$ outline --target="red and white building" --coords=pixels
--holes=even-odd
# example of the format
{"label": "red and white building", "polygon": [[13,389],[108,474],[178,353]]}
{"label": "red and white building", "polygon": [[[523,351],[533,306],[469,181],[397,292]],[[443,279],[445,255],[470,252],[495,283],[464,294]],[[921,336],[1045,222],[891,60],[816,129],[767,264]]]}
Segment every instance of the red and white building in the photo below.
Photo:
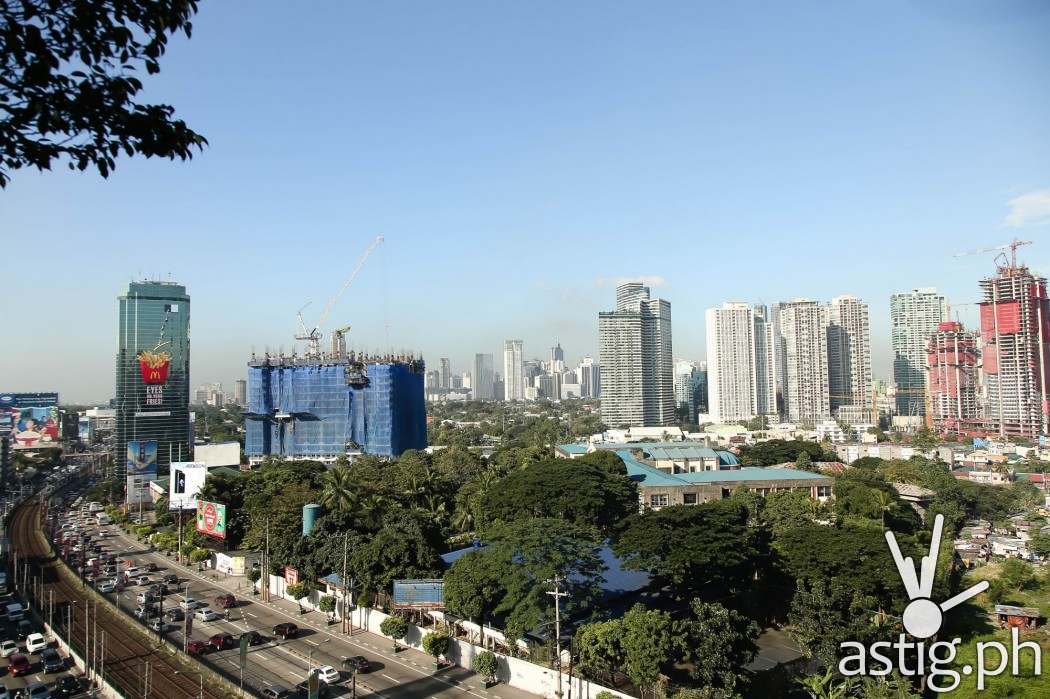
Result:
{"label": "red and white building", "polygon": [[939,431],[960,432],[979,416],[979,356],[976,333],[965,331],[960,323],[950,321],[940,323],[935,333],[931,336],[927,351],[927,389],[930,397],[925,420],[930,427]]}

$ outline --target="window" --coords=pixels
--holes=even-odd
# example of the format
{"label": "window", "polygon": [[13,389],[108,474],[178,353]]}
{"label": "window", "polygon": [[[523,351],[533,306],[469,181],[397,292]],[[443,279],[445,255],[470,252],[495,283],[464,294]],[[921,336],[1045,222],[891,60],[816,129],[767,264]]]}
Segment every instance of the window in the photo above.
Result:
{"label": "window", "polygon": [[817,497],[830,497],[832,493],[832,486],[817,486]]}
{"label": "window", "polygon": [[697,504],[697,493],[683,493],[683,504],[690,505]]}
{"label": "window", "polygon": [[656,494],[650,496],[650,507],[662,507],[668,505],[668,494]]}

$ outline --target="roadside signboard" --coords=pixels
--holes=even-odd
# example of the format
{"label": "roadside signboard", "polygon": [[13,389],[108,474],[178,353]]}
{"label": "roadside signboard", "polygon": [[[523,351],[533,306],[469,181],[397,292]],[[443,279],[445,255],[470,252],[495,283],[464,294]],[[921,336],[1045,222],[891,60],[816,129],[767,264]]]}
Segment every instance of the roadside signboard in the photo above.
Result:
{"label": "roadside signboard", "polygon": [[240,639],[239,659],[241,671],[246,667],[248,649],[250,640],[247,634],[243,634]]}
{"label": "roadside signboard", "polygon": [[196,530],[204,535],[225,540],[226,536],[226,505],[219,503],[197,500],[197,515]]}
{"label": "roadside signboard", "polygon": [[440,579],[417,579],[413,580],[394,580],[393,585],[394,606],[398,607],[426,609],[438,609],[444,607],[443,596],[444,581]]}

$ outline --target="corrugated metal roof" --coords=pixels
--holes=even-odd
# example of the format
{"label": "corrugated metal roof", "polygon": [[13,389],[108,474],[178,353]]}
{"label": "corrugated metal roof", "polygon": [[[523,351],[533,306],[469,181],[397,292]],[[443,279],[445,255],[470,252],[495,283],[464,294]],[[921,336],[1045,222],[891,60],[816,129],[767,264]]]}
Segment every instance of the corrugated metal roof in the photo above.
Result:
{"label": "corrugated metal roof", "polygon": [[747,467],[739,469],[672,474],[667,473],[639,461],[626,449],[615,452],[623,459],[630,477],[641,485],[650,486],[679,486],[703,483],[742,482],[752,481],[819,480],[830,480],[827,476],[809,472],[791,469],[769,469],[758,467]]}

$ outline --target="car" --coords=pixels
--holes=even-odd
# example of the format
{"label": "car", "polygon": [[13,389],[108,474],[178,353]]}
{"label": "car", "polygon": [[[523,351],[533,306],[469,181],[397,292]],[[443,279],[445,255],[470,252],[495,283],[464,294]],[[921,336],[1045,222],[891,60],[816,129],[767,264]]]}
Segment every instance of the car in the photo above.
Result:
{"label": "car", "polygon": [[185,618],[185,614],[183,610],[177,607],[173,607],[166,611],[165,614],[170,621],[174,622],[183,621]]}
{"label": "car", "polygon": [[204,622],[209,622],[221,619],[224,617],[213,610],[206,608],[198,608],[194,614],[194,619]]}
{"label": "car", "polygon": [[23,694],[24,699],[51,699],[51,694],[47,686],[41,682],[35,682],[28,685],[24,691]]}
{"label": "car", "polygon": [[8,661],[8,666],[10,671],[13,676],[19,676],[27,674],[31,671],[32,666],[27,656],[20,653],[16,653],[11,655]]}
{"label": "car", "polygon": [[228,633],[221,633],[210,636],[209,643],[215,650],[219,651],[234,647],[237,643],[232,635]]}
{"label": "car", "polygon": [[166,623],[159,617],[151,619],[147,625],[150,630],[157,632],[161,632],[165,629]]}
{"label": "car", "polygon": [[242,633],[239,638],[242,639],[247,637],[249,646],[254,646],[263,644],[267,639],[255,630],[249,630],[249,631]]}
{"label": "car", "polygon": [[167,586],[162,583],[153,583],[148,588],[148,592],[155,596],[165,596],[169,593]]}
{"label": "car", "polygon": [[279,685],[270,685],[263,689],[262,696],[266,699],[286,699],[291,696],[291,691],[284,687]]}
{"label": "car", "polygon": [[154,602],[155,600],[154,596],[150,592],[146,591],[138,594],[136,598],[136,602],[141,605],[149,604]]}
{"label": "car", "polygon": [[142,586],[148,586],[152,582],[148,576],[143,575],[136,578],[136,584]]}
{"label": "car", "polygon": [[56,672],[60,672],[65,669],[65,662],[61,655],[54,648],[46,648],[41,652],[40,656],[43,666],[44,673]]}
{"label": "car", "polygon": [[237,606],[237,601],[233,594],[220,594],[215,600],[218,607],[225,609],[233,608]]}
{"label": "car", "polygon": [[23,619],[18,622],[16,629],[16,633],[18,640],[26,640],[33,632],[32,624],[27,619]]}
{"label": "car", "polygon": [[104,593],[111,593],[115,591],[116,585],[116,581],[111,579],[107,579],[99,582],[97,588],[99,592]]}
{"label": "car", "polygon": [[48,647],[48,643],[42,634],[38,633],[30,633],[26,639],[26,648],[29,653],[35,654]]}
{"label": "car", "polygon": [[124,575],[127,580],[128,579],[136,578],[140,576],[142,572],[139,568],[135,567],[129,567],[124,569]]}
{"label": "car", "polygon": [[191,655],[202,655],[208,651],[210,646],[205,641],[197,640],[193,640],[186,644],[186,652]]}
{"label": "car", "polygon": [[78,678],[68,675],[58,679],[53,688],[52,693],[55,697],[60,697],[64,699],[81,693],[82,689],[82,683]]}
{"label": "car", "polygon": [[7,658],[18,652],[19,648],[18,644],[11,640],[7,639],[0,642],[0,657]]}
{"label": "car", "polygon": [[183,600],[179,602],[179,607],[187,611],[195,609],[204,605],[202,602],[194,598],[187,596]]}
{"label": "car", "polygon": [[298,633],[298,628],[296,624],[287,622],[277,624],[273,628],[273,636],[285,640],[297,637]]}
{"label": "car", "polygon": [[359,673],[366,673],[370,672],[372,668],[371,663],[366,657],[359,655],[345,658],[344,659],[342,664],[343,668],[356,674]]}
{"label": "car", "polygon": [[151,618],[158,616],[158,608],[154,605],[144,606],[140,605],[134,612],[134,616],[142,621],[146,621]]}
{"label": "car", "polygon": [[341,673],[332,666],[322,666],[316,669],[319,679],[329,684],[333,684],[338,683],[341,679]]}
{"label": "car", "polygon": [[[309,697],[309,680],[304,680],[296,685],[295,689],[298,697]],[[329,686],[326,682],[319,680],[318,683],[318,697],[323,699],[329,696],[331,691]]]}
{"label": "car", "polygon": [[144,569],[148,572],[155,572],[159,569],[155,562],[149,562],[145,564]]}
{"label": "car", "polygon": [[178,585],[180,581],[176,574],[168,574],[163,577],[163,583],[171,585]]}

